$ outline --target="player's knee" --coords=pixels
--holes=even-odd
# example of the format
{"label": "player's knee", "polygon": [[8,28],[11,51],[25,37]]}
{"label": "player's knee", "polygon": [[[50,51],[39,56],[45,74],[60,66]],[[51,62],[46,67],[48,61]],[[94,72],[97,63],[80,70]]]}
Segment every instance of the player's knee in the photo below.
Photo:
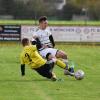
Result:
{"label": "player's knee", "polygon": [[57,58],[61,58],[66,59],[68,58],[66,53],[62,52],[63,51],[58,51],[56,55]]}

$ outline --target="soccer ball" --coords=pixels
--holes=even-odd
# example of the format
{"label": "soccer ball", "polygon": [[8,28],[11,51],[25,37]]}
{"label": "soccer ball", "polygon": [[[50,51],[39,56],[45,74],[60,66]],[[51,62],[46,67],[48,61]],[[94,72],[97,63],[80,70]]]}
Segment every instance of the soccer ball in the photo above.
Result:
{"label": "soccer ball", "polygon": [[83,79],[85,74],[84,71],[80,70],[78,70],[74,73],[76,74],[74,75],[77,80],[82,80]]}

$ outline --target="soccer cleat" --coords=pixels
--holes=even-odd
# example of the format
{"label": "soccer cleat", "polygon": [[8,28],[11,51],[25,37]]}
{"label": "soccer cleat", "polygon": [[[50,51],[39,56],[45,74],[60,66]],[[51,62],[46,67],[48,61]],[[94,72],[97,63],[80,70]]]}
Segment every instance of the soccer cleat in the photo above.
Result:
{"label": "soccer cleat", "polygon": [[70,71],[65,69],[64,71],[64,75],[67,75],[74,76],[74,72],[70,72]]}
{"label": "soccer cleat", "polygon": [[58,79],[56,77],[52,77],[51,79],[52,81],[56,81]]}
{"label": "soccer cleat", "polygon": [[74,73],[74,68],[72,67],[71,66],[68,70],[69,72]]}

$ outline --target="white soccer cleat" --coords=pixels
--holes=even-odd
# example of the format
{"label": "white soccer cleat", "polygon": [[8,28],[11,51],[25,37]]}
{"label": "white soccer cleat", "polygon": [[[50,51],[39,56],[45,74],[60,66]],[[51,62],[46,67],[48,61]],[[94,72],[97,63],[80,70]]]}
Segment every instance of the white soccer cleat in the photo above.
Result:
{"label": "white soccer cleat", "polygon": [[64,70],[64,75],[67,75],[74,76],[74,73],[67,71],[69,70]]}

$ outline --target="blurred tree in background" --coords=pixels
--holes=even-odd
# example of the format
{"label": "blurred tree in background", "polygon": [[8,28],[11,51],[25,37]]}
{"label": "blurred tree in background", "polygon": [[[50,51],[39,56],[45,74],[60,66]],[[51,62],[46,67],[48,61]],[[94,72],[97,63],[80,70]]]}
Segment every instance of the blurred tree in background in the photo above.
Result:
{"label": "blurred tree in background", "polygon": [[12,14],[13,8],[15,4],[14,5],[14,0],[0,0],[0,14],[9,14],[7,15]]}
{"label": "blurred tree in background", "polygon": [[67,3],[63,8],[61,11],[61,15],[62,17],[61,18],[65,20],[71,20],[74,14],[76,14],[76,15],[81,13],[81,9],[78,7],[70,3]]}
{"label": "blurred tree in background", "polygon": [[23,3],[23,1],[16,1],[15,4],[14,8],[13,6],[13,11],[12,15],[14,16],[14,19],[26,19],[31,17],[33,13],[32,13],[26,5],[26,4]]}
{"label": "blurred tree in background", "polygon": [[100,0],[66,0],[66,4],[64,5],[62,9],[57,9],[57,3],[58,1],[61,2],[62,0],[0,0],[0,16],[5,15],[5,16],[9,15],[13,16],[14,19],[36,19],[42,15],[48,16],[49,19],[66,20],[72,20],[72,18],[74,14],[79,15],[83,14],[82,13],[83,11],[86,15],[87,14],[88,17],[93,20],[100,20],[100,10],[99,8],[100,4]]}
{"label": "blurred tree in background", "polygon": [[99,10],[100,4],[100,0],[70,0],[71,3],[77,7],[78,7],[82,10],[83,9],[85,9],[87,14],[90,18],[92,20],[100,20],[100,8]]}

